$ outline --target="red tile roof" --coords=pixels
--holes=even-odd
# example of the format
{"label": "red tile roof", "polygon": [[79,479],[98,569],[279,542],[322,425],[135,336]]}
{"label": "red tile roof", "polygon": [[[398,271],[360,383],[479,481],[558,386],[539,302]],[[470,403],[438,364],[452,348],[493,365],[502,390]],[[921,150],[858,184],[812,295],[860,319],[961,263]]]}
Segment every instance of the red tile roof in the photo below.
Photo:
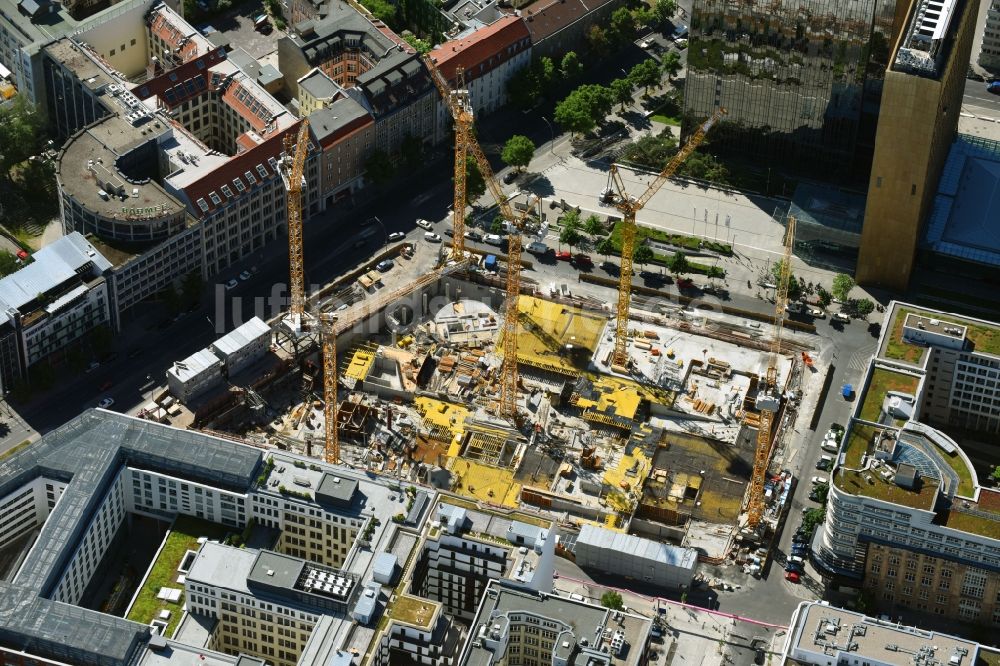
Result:
{"label": "red tile roof", "polygon": [[[220,47],[199,58],[194,59],[136,86],[132,91],[141,100],[156,96],[169,108],[173,108],[187,99],[206,92],[210,84],[208,73],[209,68],[226,59],[225,49]],[[185,86],[186,81],[192,81],[192,86]],[[167,96],[167,91],[172,91],[171,95]]]}
{"label": "red tile roof", "polygon": [[[195,215],[201,217],[211,214],[215,209],[228,204],[228,199],[222,190],[222,186],[227,185],[234,194],[234,200],[246,195],[251,190],[258,186],[265,177],[280,176],[269,162],[270,158],[279,158],[283,150],[283,139],[286,134],[297,135],[300,120],[283,131],[277,132],[255,147],[238,154],[200,179],[183,189],[194,208]],[[239,179],[247,189],[242,193],[234,185],[234,179]],[[215,205],[210,196],[214,191],[222,201]],[[208,210],[203,211],[197,203],[200,198],[207,204]],[[252,184],[245,176],[246,171],[251,173],[257,182]],[[261,175],[257,166],[263,167],[266,176]]]}
{"label": "red tile roof", "polygon": [[[429,53],[446,78],[451,82],[455,79],[457,67],[462,66],[465,70],[467,79],[473,79],[493,69],[513,55],[527,48],[530,37],[529,32],[522,20],[515,16],[507,16],[461,39],[446,42]],[[516,47],[512,53],[508,53],[508,47]]]}
{"label": "red tile roof", "polygon": [[589,15],[614,0],[557,0],[540,0],[522,8],[521,15],[531,36],[532,42],[536,44]]}

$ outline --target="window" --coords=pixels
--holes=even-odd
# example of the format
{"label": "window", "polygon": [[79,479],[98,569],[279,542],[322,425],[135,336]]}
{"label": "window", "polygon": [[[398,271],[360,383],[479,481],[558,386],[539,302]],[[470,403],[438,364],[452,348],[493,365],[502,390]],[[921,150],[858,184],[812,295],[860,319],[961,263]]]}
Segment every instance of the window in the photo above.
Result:
{"label": "window", "polygon": [[247,180],[250,184],[251,186],[255,185],[257,181],[254,175],[249,171],[247,171],[244,175]]}

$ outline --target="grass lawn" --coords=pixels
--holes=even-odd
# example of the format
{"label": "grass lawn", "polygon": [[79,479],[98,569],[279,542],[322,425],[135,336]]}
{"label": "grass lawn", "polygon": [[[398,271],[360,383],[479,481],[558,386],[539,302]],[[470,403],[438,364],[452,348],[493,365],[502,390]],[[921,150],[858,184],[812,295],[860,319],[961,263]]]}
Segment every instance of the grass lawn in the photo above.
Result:
{"label": "grass lawn", "polygon": [[1000,326],[994,326],[979,324],[953,317],[946,316],[935,313],[926,313],[916,310],[900,308],[894,322],[891,337],[886,350],[886,357],[902,360],[912,363],[918,363],[924,352],[924,347],[905,343],[902,339],[902,331],[907,313],[913,313],[966,327],[966,336],[977,352],[992,354],[1000,354]]}
{"label": "grass lawn", "polygon": [[8,450],[0,455],[0,460],[8,457],[27,447],[31,444],[31,440],[26,440]]}
{"label": "grass lawn", "polygon": [[681,125],[681,119],[678,117],[657,113],[650,116],[650,120],[668,125],[679,126]]}
{"label": "grass lawn", "polygon": [[[699,251],[703,249],[711,250],[725,256],[732,256],[732,246],[728,244],[714,241],[703,241],[694,237],[676,234],[670,234],[658,229],[637,225],[636,230],[636,247],[647,239],[673,245],[692,251]],[[620,256],[622,240],[622,231],[621,226],[624,222],[620,221],[615,223],[611,233],[611,240],[615,250],[615,254]],[[691,273],[708,274],[713,266],[690,261],[688,263]],[[663,254],[654,251],[653,263],[667,264],[671,256]]]}
{"label": "grass lawn", "polygon": [[234,529],[225,526],[185,516],[178,516],[167,537],[164,545],[126,618],[147,625],[164,609],[171,610],[171,615],[165,635],[170,637],[181,619],[184,593],[176,604],[157,599],[157,594],[161,587],[184,587],[176,582],[177,570],[187,550],[198,550],[198,537],[207,537],[211,539],[221,539]]}
{"label": "grass lawn", "polygon": [[867,452],[875,434],[879,430],[873,426],[855,423],[851,429],[850,434],[846,443],[844,466],[848,468],[855,469],[860,467],[863,455]]}
{"label": "grass lawn", "polygon": [[941,456],[957,474],[959,478],[959,486],[957,492],[961,496],[971,497],[974,489],[972,481],[972,474],[969,468],[958,454],[948,454],[943,451],[939,451]]}
{"label": "grass lawn", "polygon": [[906,315],[914,311],[906,308],[899,308],[885,349],[885,356],[890,359],[899,360],[916,365],[920,364],[926,351],[925,347],[904,342],[902,338]]}
{"label": "grass lawn", "polygon": [[877,421],[881,412],[881,406],[886,395],[890,391],[898,391],[914,395],[919,382],[919,378],[879,368],[873,371],[871,381],[866,392],[860,415],[861,418],[867,421]]}

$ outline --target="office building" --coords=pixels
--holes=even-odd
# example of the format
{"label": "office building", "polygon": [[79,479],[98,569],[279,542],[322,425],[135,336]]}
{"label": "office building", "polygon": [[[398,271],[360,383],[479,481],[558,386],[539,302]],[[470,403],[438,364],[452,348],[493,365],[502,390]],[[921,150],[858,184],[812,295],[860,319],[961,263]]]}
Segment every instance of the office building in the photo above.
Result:
{"label": "office building", "polygon": [[977,62],[983,68],[991,72],[1000,71],[1000,0],[981,0],[988,3],[987,15],[982,38],[981,48]]}
{"label": "office building", "polygon": [[831,477],[826,520],[814,541],[816,563],[826,578],[867,589],[876,607],[890,613],[906,609],[946,616],[968,623],[995,625],[1000,621],[1000,491],[981,485],[976,468],[958,440],[993,436],[1000,427],[1000,359],[995,324],[894,302],[888,309],[878,349],[868,371]]}
{"label": "office building", "polygon": [[903,28],[892,48],[882,90],[882,100],[856,274],[857,283],[902,291],[907,288],[914,263],[917,246],[936,194],[943,167],[956,133],[977,15],[976,4],[970,0],[948,0],[940,6],[931,0],[917,0],[908,7]]}
{"label": "office building", "polygon": [[696,549],[678,547],[590,525],[583,525],[575,545],[576,562],[581,568],[602,571],[614,571],[623,576],[664,589],[677,590],[690,589],[697,566],[698,556]]}
{"label": "office building", "polygon": [[729,115],[713,131],[713,149],[789,169],[823,169],[823,177],[851,181],[866,177],[870,166],[883,82],[899,20],[896,0],[867,0],[851,3],[834,0],[815,0],[804,4],[783,0],[762,4],[735,5],[722,0],[698,0],[692,10],[683,108],[686,133],[722,106]]}
{"label": "office building", "polygon": [[1000,654],[975,642],[942,633],[899,624],[828,605],[824,602],[802,602],[794,611],[782,650],[782,663],[806,666],[859,665],[924,664],[928,665],[970,666],[995,660]]}
{"label": "office building", "polygon": [[617,611],[564,597],[512,588],[503,583],[494,581],[488,585],[470,629],[472,637],[466,644],[457,663],[462,666],[489,666],[515,663],[524,666],[568,666],[572,664],[587,664],[591,666],[636,666],[646,663],[652,620],[627,612]]}
{"label": "office building", "polygon": [[31,367],[76,343],[98,326],[117,328],[117,319],[111,305],[114,297],[111,282],[111,264],[78,232],[59,239],[35,253],[28,264],[0,280],[0,386],[6,393],[20,380],[30,381]]}

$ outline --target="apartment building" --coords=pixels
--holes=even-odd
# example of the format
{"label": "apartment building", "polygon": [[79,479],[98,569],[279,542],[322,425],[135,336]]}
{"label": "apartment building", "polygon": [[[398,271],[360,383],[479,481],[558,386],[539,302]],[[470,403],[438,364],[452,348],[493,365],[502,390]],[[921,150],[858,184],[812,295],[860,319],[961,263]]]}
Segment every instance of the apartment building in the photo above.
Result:
{"label": "apartment building", "polygon": [[295,25],[290,35],[278,41],[279,68],[285,77],[285,84],[294,96],[299,97],[299,82],[316,67],[343,89],[369,112],[375,121],[375,149],[391,154],[398,154],[403,141],[410,136],[429,142],[434,137],[436,91],[418,54],[403,40],[378,20],[339,0],[327,4],[329,11],[322,19],[304,21]]}
{"label": "apartment building", "polygon": [[996,324],[895,302],[888,307],[877,355],[873,358],[842,444],[828,497],[827,519],[813,546],[817,564],[827,578],[867,589],[878,607],[890,612],[907,609],[947,616],[964,622],[1000,626],[1000,491],[980,485],[977,470],[958,440],[978,432],[987,437],[996,432],[995,394],[997,351],[994,344]]}
{"label": "apartment building", "polygon": [[335,101],[328,107],[314,111],[309,117],[311,133],[321,152],[320,209],[324,210],[336,203],[347,199],[364,186],[367,160],[375,149],[375,123],[370,113],[352,97],[343,97]]}
{"label": "apartment building", "polygon": [[825,602],[806,602],[801,603],[793,613],[782,651],[782,663],[792,663],[804,666],[828,666],[833,663],[854,665],[869,664],[904,663],[949,664],[955,666],[967,666],[996,659],[997,653],[975,642],[934,631],[930,631],[878,619],[830,605]]}
{"label": "apartment building", "polygon": [[549,594],[512,588],[500,581],[492,581],[487,588],[470,629],[471,635],[465,645],[457,662],[462,666],[488,666],[517,663],[523,666],[568,666],[572,664],[586,664],[596,666],[635,666],[646,663],[652,624],[650,619],[626,612],[615,611],[581,601]]}
{"label": "apartment building", "polygon": [[73,233],[58,240],[35,253],[28,264],[12,274],[0,279],[0,310],[3,314],[0,320],[0,386],[7,391],[18,381],[28,379],[33,365],[62,351],[99,326],[116,327],[118,321],[111,307],[114,298],[110,262],[79,233]]}
{"label": "apartment building", "polygon": [[[507,102],[507,83],[514,74],[532,61],[531,38],[525,23],[518,16],[505,16],[490,24],[443,43],[431,51],[429,55],[452,86],[457,88],[457,70],[462,68],[464,81],[474,111],[477,115],[493,113]],[[446,138],[451,119],[451,114],[443,99],[439,100],[437,112],[437,142]]]}
{"label": "apartment building", "polygon": [[451,666],[456,663],[457,654],[465,634],[461,626],[453,622],[442,610],[441,605],[420,597],[401,595],[387,611],[389,622],[372,654],[371,666],[387,666],[398,663],[417,664],[424,666]]}
{"label": "apartment building", "polygon": [[595,25],[607,25],[611,14],[624,3],[619,0],[601,0],[585,2],[581,0],[536,0],[520,7],[520,15],[530,33],[533,57],[550,57],[557,61],[568,51],[579,50],[584,47],[587,33]]}
{"label": "apartment building", "polygon": [[302,115],[307,116],[317,110],[329,105],[335,99],[345,94],[342,88],[324,72],[318,68],[314,69],[297,81],[299,108]]}
{"label": "apartment building", "polygon": [[978,58],[978,65],[992,72],[1000,70],[1000,0],[990,0],[983,32],[981,48]]}

